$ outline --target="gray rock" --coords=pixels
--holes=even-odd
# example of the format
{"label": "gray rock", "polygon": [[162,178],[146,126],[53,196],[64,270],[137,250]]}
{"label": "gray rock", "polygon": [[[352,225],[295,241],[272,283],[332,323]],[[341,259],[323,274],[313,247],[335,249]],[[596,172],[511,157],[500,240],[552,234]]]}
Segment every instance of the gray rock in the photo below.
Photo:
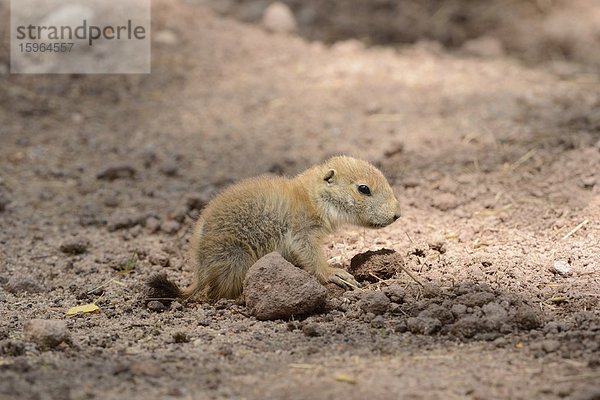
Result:
{"label": "gray rock", "polygon": [[39,293],[43,292],[43,288],[32,278],[29,276],[21,275],[17,275],[10,278],[5,287],[6,291],[15,294],[23,292],[30,293]]}
{"label": "gray rock", "polygon": [[277,251],[260,258],[248,271],[242,286],[247,306],[251,314],[260,320],[287,319],[294,316],[311,314],[323,309],[327,295],[327,291],[312,275],[288,262]]}
{"label": "gray rock", "polygon": [[366,313],[372,313],[378,315],[385,313],[388,309],[390,305],[390,300],[383,292],[379,291],[366,291],[362,293],[359,303],[360,308]]}
{"label": "gray rock", "polygon": [[71,341],[70,334],[64,321],[60,320],[54,320],[34,319],[27,322],[24,326],[24,337],[28,340],[35,343],[43,349],[45,350],[54,348],[63,343],[68,343]]}
{"label": "gray rock", "polygon": [[288,6],[280,2],[274,2],[265,9],[262,20],[263,26],[268,30],[277,33],[291,33],[297,31],[297,24],[294,15]]}

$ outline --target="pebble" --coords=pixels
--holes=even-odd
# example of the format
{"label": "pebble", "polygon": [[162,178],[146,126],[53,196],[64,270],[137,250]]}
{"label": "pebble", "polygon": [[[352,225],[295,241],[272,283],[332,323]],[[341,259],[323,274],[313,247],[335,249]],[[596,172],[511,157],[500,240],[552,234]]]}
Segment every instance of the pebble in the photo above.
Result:
{"label": "pebble", "polygon": [[154,265],[158,265],[162,267],[168,267],[170,264],[170,260],[168,256],[166,254],[162,253],[151,253],[148,258],[151,264]]}
{"label": "pebble", "polygon": [[277,33],[291,33],[297,31],[297,24],[294,15],[288,6],[280,2],[274,2],[265,9],[262,20],[263,26],[269,31]]}
{"label": "pebble", "polygon": [[65,342],[70,343],[70,334],[67,328],[66,321],[58,320],[33,319],[24,324],[24,335],[27,340],[35,343],[43,349],[52,349]]}
{"label": "pebble", "polygon": [[366,291],[362,293],[359,303],[360,308],[366,313],[372,313],[378,315],[385,313],[388,309],[390,305],[390,300],[383,292],[379,291]]}
{"label": "pebble", "polygon": [[318,324],[313,323],[311,324],[305,324],[302,328],[302,332],[305,336],[310,337],[317,337],[322,335],[320,327]]}
{"label": "pebble", "polygon": [[151,300],[146,305],[149,310],[156,312],[161,312],[165,310],[165,307],[162,302],[155,300]]}
{"label": "pebble", "polygon": [[572,271],[571,266],[568,262],[560,260],[554,262],[550,269],[552,273],[558,274],[562,276],[567,277],[572,275]]}

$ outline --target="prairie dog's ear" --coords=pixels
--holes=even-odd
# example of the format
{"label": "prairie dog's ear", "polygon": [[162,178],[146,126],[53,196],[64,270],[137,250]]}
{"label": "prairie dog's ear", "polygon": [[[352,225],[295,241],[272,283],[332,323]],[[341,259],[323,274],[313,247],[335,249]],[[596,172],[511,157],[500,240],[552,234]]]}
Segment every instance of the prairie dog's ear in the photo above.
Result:
{"label": "prairie dog's ear", "polygon": [[336,172],[335,169],[329,169],[324,177],[324,181],[331,184],[332,183],[335,181],[335,176]]}

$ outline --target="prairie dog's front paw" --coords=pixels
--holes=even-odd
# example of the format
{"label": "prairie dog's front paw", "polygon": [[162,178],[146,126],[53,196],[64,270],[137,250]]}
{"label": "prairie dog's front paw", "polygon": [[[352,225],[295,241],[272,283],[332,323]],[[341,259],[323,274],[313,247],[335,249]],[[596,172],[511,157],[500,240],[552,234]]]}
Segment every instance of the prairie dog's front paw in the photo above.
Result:
{"label": "prairie dog's front paw", "polygon": [[337,285],[345,289],[349,289],[360,288],[361,286],[350,273],[343,269],[339,268],[330,267],[330,274],[326,281],[334,283]]}

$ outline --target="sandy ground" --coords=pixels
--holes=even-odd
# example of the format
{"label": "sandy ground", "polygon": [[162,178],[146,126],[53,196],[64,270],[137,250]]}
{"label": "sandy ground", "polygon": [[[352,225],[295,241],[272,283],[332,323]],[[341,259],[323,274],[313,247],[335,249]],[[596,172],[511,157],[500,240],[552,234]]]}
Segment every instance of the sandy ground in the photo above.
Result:
{"label": "sandy ground", "polygon": [[[296,36],[273,34],[192,1],[160,0],[153,3],[153,31],[172,31],[177,43],[154,43],[151,76],[0,76],[0,399],[179,398],[406,399],[600,399],[600,77],[594,63],[579,59],[524,64],[518,53],[477,56],[427,41],[407,45],[366,47],[352,38],[329,45]],[[144,281],[155,272],[165,272],[178,283],[187,284],[192,276],[186,257],[191,227],[198,212],[192,200],[200,192],[214,192],[244,177],[267,173],[291,175],[338,152],[365,158],[381,166],[400,197],[404,216],[390,227],[375,231],[349,227],[329,239],[326,254],[348,267],[352,257],[367,250],[395,249],[390,262],[410,268],[428,288],[424,290],[404,273],[369,284],[363,292],[342,292],[331,286],[327,312],[299,320],[262,322],[249,316],[244,306],[227,300],[212,304],[177,304],[159,313],[144,307]],[[66,320],[70,340],[48,350],[27,337],[26,322],[34,318]],[[381,316],[361,306],[360,298],[370,291],[383,291],[393,302]],[[67,317],[68,308],[94,302],[101,312]],[[557,262],[571,269],[565,276],[551,270]],[[7,4],[3,1],[0,13],[7,16]],[[4,46],[0,61],[9,61]]]}

